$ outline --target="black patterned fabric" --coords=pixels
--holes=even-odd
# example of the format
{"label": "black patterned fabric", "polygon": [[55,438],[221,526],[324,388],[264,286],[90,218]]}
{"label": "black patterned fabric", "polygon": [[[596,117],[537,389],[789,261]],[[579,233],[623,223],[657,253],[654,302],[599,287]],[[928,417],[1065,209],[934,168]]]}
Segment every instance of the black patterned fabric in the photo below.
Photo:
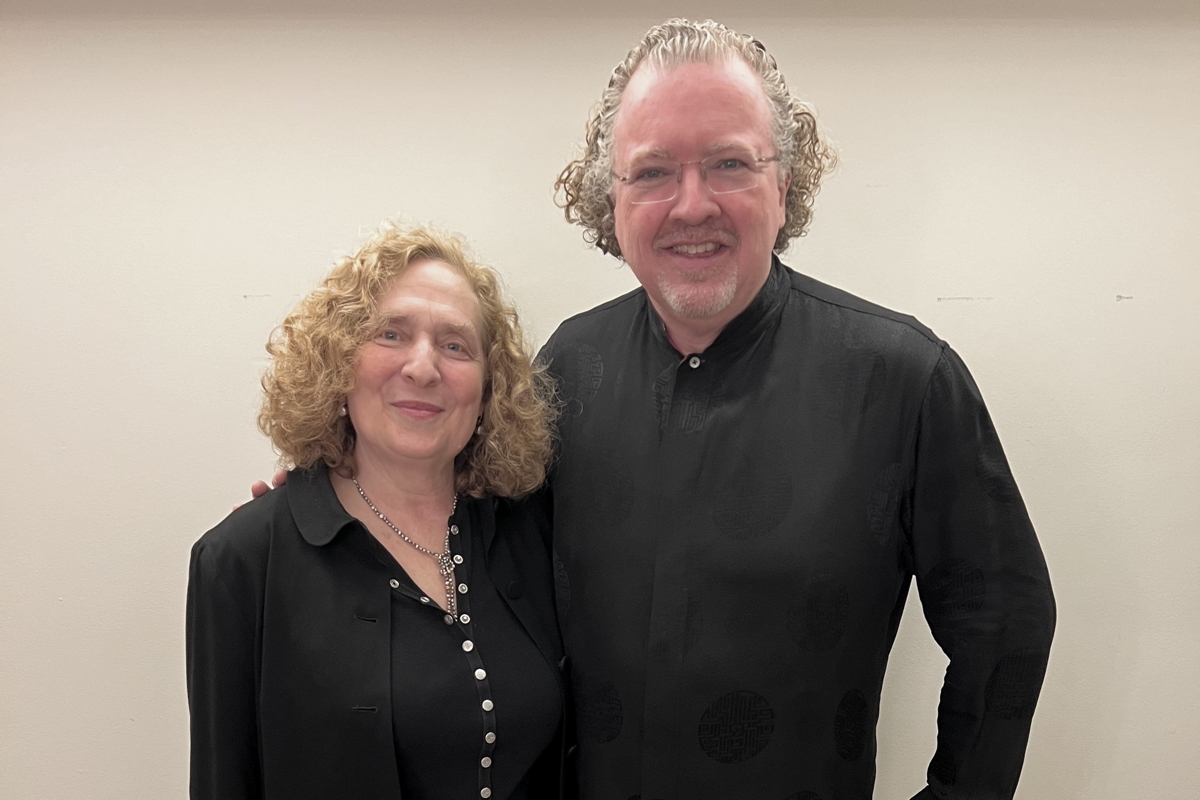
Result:
{"label": "black patterned fabric", "polygon": [[561,450],[552,475],[558,613],[573,668],[583,798],[865,800],[873,795],[879,699],[886,663],[913,576],[932,634],[950,659],[938,714],[938,748],[930,756],[927,787],[911,787],[922,798],[1012,798],[1054,628],[1054,604],[1043,556],[978,389],[958,356],[922,324],[793,272],[777,261],[760,295],[703,354],[678,354],[641,289],[564,322],[541,353],[562,393]]}

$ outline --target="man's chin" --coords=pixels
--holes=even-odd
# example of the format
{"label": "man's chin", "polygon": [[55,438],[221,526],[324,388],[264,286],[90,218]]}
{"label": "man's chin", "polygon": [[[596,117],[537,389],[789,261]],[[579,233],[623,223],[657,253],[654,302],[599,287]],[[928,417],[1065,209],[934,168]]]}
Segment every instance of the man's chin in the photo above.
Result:
{"label": "man's chin", "polygon": [[716,283],[707,283],[682,285],[660,285],[660,293],[665,304],[672,313],[681,318],[694,319],[703,319],[715,316],[725,311],[733,301],[737,289],[736,278]]}

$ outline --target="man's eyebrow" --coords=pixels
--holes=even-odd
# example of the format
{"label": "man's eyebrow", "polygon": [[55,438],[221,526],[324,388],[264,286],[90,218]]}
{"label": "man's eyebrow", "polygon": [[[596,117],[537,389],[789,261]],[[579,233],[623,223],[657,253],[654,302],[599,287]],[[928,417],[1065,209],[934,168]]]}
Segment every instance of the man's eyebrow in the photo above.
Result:
{"label": "man's eyebrow", "polygon": [[[704,148],[703,152],[706,156],[725,151],[733,150],[751,153],[753,149],[742,143],[721,141],[713,143]],[[661,148],[651,148],[635,152],[630,158],[631,163],[648,158],[672,159],[671,151]]]}
{"label": "man's eyebrow", "polygon": [[661,148],[651,148],[644,150],[638,151],[633,154],[630,159],[631,163],[641,159],[650,158],[670,159],[671,157],[669,150]]}
{"label": "man's eyebrow", "polygon": [[722,151],[735,150],[747,152],[751,152],[752,149],[741,143],[727,142],[715,142],[704,149],[705,154],[714,154]]}

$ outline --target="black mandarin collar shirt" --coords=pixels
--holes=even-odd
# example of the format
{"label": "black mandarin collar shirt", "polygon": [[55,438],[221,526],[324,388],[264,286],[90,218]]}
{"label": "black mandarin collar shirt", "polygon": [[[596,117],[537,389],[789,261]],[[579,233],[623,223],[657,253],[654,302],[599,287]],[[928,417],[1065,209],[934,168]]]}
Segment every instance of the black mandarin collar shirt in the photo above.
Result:
{"label": "black mandarin collar shirt", "polygon": [[667,340],[661,321],[640,289],[564,322],[541,352],[564,399],[559,456],[551,476],[558,613],[572,668],[583,798],[855,800],[871,798],[875,776],[876,726],[884,670],[912,578],[916,577],[926,620],[950,660],[938,713],[938,743],[918,798],[1012,798],[1054,630],[1054,604],[1043,556],[979,392],[959,356],[920,323],[803,276],[776,261],[760,294],[703,354],[678,354]]}

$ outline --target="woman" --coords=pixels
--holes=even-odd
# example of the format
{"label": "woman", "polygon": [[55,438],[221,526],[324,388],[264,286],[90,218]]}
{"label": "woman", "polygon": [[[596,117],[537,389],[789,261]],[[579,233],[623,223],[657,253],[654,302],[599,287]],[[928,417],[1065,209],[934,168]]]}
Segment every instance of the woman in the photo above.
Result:
{"label": "woman", "polygon": [[560,796],[564,706],[563,652],[554,619],[547,522],[534,504],[512,502],[541,485],[551,450],[552,407],[546,381],[531,365],[527,344],[491,270],[472,262],[459,241],[429,229],[388,227],[343,261],[292,311],[272,339],[259,426],[294,469],[285,486],[236,510],[193,547],[188,597],[187,652],[192,742],[192,798],[539,798]]}

